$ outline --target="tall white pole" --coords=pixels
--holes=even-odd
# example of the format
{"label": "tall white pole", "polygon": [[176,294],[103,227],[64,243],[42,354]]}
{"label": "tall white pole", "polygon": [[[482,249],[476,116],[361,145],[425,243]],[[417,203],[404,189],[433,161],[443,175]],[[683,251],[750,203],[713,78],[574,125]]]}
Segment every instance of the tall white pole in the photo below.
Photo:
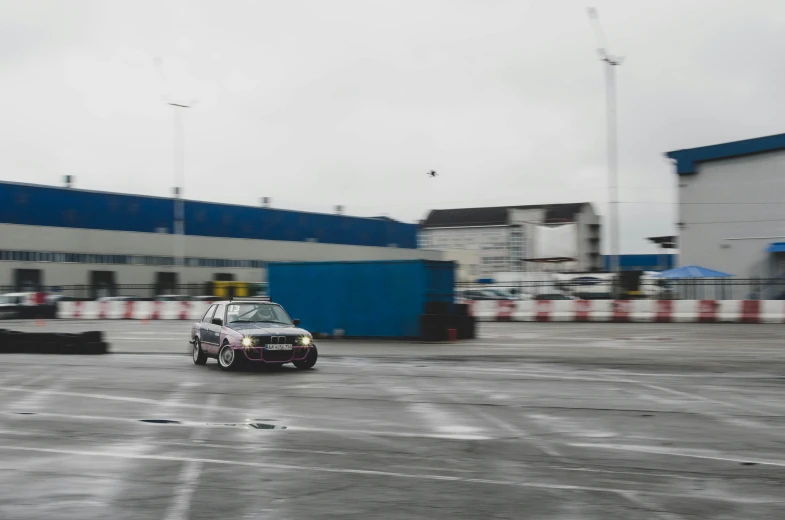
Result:
{"label": "tall white pole", "polygon": [[600,58],[604,63],[606,70],[607,154],[609,202],[609,261],[609,270],[613,275],[614,283],[613,287],[617,290],[620,269],[619,254],[619,245],[620,235],[619,230],[618,185],[617,121],[616,104],[616,85],[615,68],[621,64],[621,58],[612,56],[607,50],[607,42],[595,8],[588,8],[588,14],[595,32]]}
{"label": "tall white pole", "polygon": [[184,136],[182,116],[179,110],[189,106],[170,103],[173,108],[173,118],[174,130],[173,134],[174,142],[173,152],[174,172],[174,258],[175,272],[179,272],[178,281],[179,285],[185,283],[184,277],[185,237],[184,203],[183,196],[185,178],[184,157]]}
{"label": "tall white pole", "polygon": [[616,88],[615,67],[619,65],[619,61],[607,56],[603,60],[606,64],[606,98],[607,120],[607,151],[609,200],[610,256],[610,272],[617,276],[620,269],[619,254],[619,229],[618,174],[617,125],[616,102]]}

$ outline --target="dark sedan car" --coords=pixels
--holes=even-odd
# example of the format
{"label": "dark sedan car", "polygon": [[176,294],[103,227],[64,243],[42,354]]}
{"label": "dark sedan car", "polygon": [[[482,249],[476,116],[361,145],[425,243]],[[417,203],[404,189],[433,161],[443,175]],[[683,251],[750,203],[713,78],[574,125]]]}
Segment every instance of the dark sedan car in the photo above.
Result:
{"label": "dark sedan car", "polygon": [[274,365],[281,365],[291,362],[299,369],[310,369],[315,365],[318,355],[311,333],[299,327],[299,320],[292,320],[281,306],[271,302],[252,299],[217,301],[211,306],[201,320],[192,326],[190,340],[193,346],[193,360],[195,364],[202,365],[206,363],[208,358],[216,358],[222,370],[232,370],[245,363],[262,363]]}

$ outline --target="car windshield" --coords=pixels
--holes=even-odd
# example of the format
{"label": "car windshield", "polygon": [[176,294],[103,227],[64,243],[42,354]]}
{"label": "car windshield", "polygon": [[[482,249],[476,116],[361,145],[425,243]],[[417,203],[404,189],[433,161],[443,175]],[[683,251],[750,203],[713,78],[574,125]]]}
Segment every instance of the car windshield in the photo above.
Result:
{"label": "car windshield", "polygon": [[228,306],[227,313],[227,323],[250,322],[259,322],[292,325],[292,321],[283,309],[278,305],[266,303],[233,303]]}

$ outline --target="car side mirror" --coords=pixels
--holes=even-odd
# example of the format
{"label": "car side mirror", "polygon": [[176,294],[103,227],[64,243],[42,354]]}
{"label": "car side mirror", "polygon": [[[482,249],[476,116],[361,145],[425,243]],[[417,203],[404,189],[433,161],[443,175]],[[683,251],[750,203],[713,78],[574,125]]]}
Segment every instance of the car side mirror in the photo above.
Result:
{"label": "car side mirror", "polygon": [[301,320],[299,319],[293,319],[292,321],[294,325],[295,326],[299,326],[301,322]]}
{"label": "car side mirror", "polygon": [[213,318],[212,320],[212,324],[214,325],[221,326],[223,325],[223,320],[219,318]]}

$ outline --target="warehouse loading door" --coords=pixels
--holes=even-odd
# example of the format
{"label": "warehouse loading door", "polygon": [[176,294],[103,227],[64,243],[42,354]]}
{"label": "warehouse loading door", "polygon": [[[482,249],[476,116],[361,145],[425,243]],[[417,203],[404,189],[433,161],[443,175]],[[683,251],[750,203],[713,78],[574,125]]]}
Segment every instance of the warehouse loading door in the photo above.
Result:
{"label": "warehouse loading door", "polygon": [[177,273],[169,272],[156,272],[155,291],[155,295],[172,294],[176,294],[177,292],[176,288],[177,284]]}
{"label": "warehouse loading door", "polygon": [[116,292],[115,272],[111,271],[90,271],[89,276],[90,291],[92,299],[114,296]]}
{"label": "warehouse loading door", "polygon": [[39,291],[43,283],[43,275],[41,269],[14,269],[14,283],[15,291],[20,292],[30,292]]}

